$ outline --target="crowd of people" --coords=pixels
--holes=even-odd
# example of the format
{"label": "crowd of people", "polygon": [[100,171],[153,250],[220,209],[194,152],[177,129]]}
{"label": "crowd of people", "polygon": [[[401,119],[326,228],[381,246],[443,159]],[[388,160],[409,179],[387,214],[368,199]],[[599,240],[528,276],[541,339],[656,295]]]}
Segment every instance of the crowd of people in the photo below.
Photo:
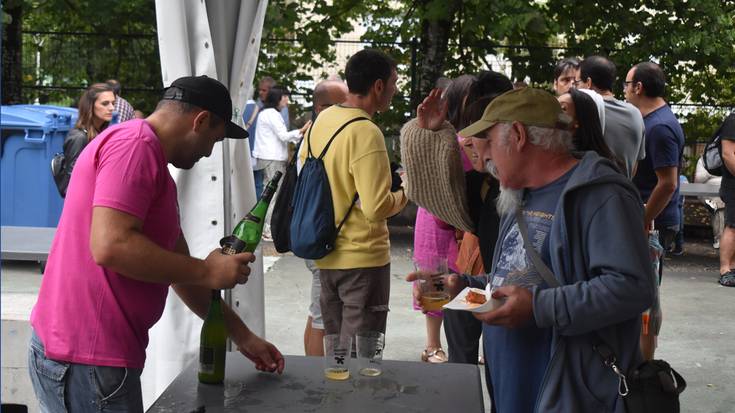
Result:
{"label": "crowd of people", "polygon": [[[245,130],[230,121],[233,106],[225,86],[204,76],[174,80],[151,116],[109,127],[113,112],[126,113],[114,84],[93,84],[80,101],[78,131],[71,133],[66,201],[31,321],[34,330],[28,356],[33,385],[43,409],[82,411],[93,407],[142,411],[140,381],[149,329],[161,316],[169,284],[196,315],[205,316],[211,289],[229,288],[247,282],[253,254],[222,255],[217,248],[204,259],[191,258],[179,223],[175,186],[166,165],[189,169],[221,139],[250,137],[257,186],[288,165],[290,142],[297,143],[298,166],[313,153],[321,153],[331,191],[336,225],[344,220],[330,254],[304,263],[312,273],[311,302],[303,339],[306,355],[323,355],[322,338],[325,334],[352,335],[367,330],[385,333],[390,303],[390,252],[387,219],[403,210],[409,199],[419,205],[414,241],[414,258],[438,257],[448,261],[449,272],[440,280],[453,297],[467,286],[483,288],[499,276],[506,280],[492,295],[504,303],[490,312],[426,311],[427,342],[420,359],[433,363],[453,362],[478,364],[482,345],[487,388],[495,412],[624,412],[619,377],[596,352],[598,340],[609,348],[624,373],[653,358],[662,319],[658,294],[662,266],[651,260],[652,238],[669,247],[681,229],[678,186],[684,138],[682,128],[665,100],[666,79],[661,67],[651,62],[638,63],[619,80],[614,62],[600,55],[560,61],[553,80],[554,95],[490,70],[442,80],[417,108],[417,116],[401,128],[401,175],[391,167],[381,127],[372,120],[376,113],[387,111],[397,90],[397,64],[383,52],[367,48],[349,58],[342,79],[323,80],[314,89],[312,118],[299,128],[289,130],[288,92],[267,76],[259,81],[258,101],[250,101],[243,115]],[[239,351],[263,371],[282,372],[285,362],[275,346],[255,335],[229,307],[224,308],[229,334]],[[735,217],[733,194],[726,197],[721,251],[730,251],[719,283],[734,287]],[[735,136],[723,137],[723,160],[735,172]],[[405,277],[413,282],[414,308],[422,311],[419,271]],[[626,101],[614,97],[614,82],[622,82]],[[444,352],[439,334],[443,322],[449,351]]]}

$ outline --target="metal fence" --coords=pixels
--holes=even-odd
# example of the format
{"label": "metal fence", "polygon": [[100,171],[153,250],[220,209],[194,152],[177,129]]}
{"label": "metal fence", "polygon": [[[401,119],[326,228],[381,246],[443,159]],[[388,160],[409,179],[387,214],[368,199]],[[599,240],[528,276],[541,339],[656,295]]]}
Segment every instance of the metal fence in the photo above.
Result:
{"label": "metal fence", "polygon": [[73,106],[83,90],[93,83],[100,82],[110,79],[117,79],[122,85],[122,95],[135,107],[147,111],[152,110],[160,95],[162,85],[160,66],[146,67],[144,62],[159,62],[157,36],[149,33],[139,34],[117,34],[37,31],[23,31],[23,82],[22,86],[23,100],[27,102],[50,103]]}
{"label": "metal fence", "polygon": [[[91,84],[113,78],[119,80],[123,88],[122,95],[136,107],[148,112],[152,110],[160,95],[162,82],[159,63],[157,35],[153,33],[122,34],[35,31],[23,31],[23,97],[25,102],[52,103],[66,105],[74,105],[82,91]],[[418,95],[419,74],[417,69],[419,49],[417,41],[377,43],[346,39],[336,39],[331,42],[335,52],[335,59],[312,71],[312,79],[318,79],[325,74],[336,74],[342,72],[349,56],[366,47],[379,47],[403,57],[399,66],[400,77],[399,84],[407,94],[398,94],[394,99],[394,113],[384,115],[393,117],[386,124],[400,124],[409,117],[422,97]],[[512,76],[512,66],[506,54],[524,55],[542,46],[507,45],[488,44],[482,47],[464,48],[472,53],[482,53],[485,64],[493,70]],[[733,107],[727,106],[700,105],[695,103],[670,103],[678,115],[688,116],[695,111],[704,111],[713,117],[721,117]],[[286,42],[294,45],[290,52],[303,53],[304,46],[296,39],[265,38],[261,47],[266,56],[274,56],[276,44]],[[314,80],[296,83],[292,94],[301,105],[310,106],[311,91],[315,85]],[[558,45],[541,47],[551,52],[552,59],[567,53],[571,49]],[[694,145],[690,152],[693,156],[699,153]],[[497,54],[487,54],[486,50],[495,50]],[[700,141],[706,137],[689,137]],[[147,67],[145,62],[155,62]]]}

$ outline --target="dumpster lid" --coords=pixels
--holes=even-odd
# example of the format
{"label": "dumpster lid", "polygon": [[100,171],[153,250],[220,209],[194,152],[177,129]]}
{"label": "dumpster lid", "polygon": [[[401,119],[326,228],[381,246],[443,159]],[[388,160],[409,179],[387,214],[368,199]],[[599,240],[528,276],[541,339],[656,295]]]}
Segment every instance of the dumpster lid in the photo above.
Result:
{"label": "dumpster lid", "polygon": [[57,130],[64,131],[73,128],[77,118],[78,109],[47,105],[3,105],[0,109],[0,128],[5,129],[41,129],[45,131]]}

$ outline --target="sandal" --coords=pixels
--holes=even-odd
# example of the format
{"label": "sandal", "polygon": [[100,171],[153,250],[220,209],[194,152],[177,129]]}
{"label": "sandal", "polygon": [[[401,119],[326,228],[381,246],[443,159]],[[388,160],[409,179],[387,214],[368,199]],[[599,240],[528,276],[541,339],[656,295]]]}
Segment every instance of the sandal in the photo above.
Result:
{"label": "sandal", "polygon": [[436,348],[430,351],[428,348],[422,351],[421,358],[422,362],[427,362],[436,364],[443,363],[447,363],[448,359],[446,354],[442,348]]}
{"label": "sandal", "polygon": [[719,284],[723,286],[730,287],[735,287],[735,272],[731,270],[721,275],[719,280]]}

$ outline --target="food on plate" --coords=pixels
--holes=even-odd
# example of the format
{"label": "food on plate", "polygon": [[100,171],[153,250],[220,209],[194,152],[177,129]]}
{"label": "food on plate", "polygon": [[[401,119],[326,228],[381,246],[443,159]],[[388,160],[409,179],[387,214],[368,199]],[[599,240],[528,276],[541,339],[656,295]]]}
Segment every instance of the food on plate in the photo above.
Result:
{"label": "food on plate", "polygon": [[485,291],[480,289],[473,288],[468,291],[466,298],[466,302],[474,304],[484,304],[486,301]]}

